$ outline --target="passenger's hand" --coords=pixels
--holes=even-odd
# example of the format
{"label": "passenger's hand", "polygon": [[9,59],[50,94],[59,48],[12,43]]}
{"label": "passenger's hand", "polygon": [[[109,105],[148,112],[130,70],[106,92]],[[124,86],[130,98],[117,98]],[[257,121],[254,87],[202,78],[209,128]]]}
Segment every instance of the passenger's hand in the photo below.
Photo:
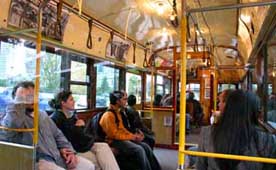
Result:
{"label": "passenger's hand", "polygon": [[85,126],[85,122],[81,119],[78,119],[75,124],[75,126]]}
{"label": "passenger's hand", "polygon": [[69,169],[74,169],[76,166],[78,161],[76,156],[75,155],[75,154],[71,149],[67,148],[62,148],[64,149],[60,149],[60,152],[62,156],[65,160],[66,164]]}
{"label": "passenger's hand", "polygon": [[19,87],[16,92],[14,102],[17,104],[33,104],[34,101],[32,100],[34,99],[33,92],[34,94],[33,89],[27,88]]}
{"label": "passenger's hand", "polygon": [[220,116],[221,114],[221,112],[219,111],[213,111],[212,114],[214,116]]}
{"label": "passenger's hand", "polygon": [[142,134],[136,133],[135,136],[135,140],[136,142],[140,142],[144,139],[144,135]]}
{"label": "passenger's hand", "polygon": [[66,160],[68,156],[68,155],[73,154],[75,153],[70,149],[68,148],[63,148],[61,149],[60,150],[61,156]]}
{"label": "passenger's hand", "polygon": [[66,166],[67,164],[68,169],[75,169],[78,163],[78,159],[74,153],[73,154],[69,154],[67,157],[66,162]]}

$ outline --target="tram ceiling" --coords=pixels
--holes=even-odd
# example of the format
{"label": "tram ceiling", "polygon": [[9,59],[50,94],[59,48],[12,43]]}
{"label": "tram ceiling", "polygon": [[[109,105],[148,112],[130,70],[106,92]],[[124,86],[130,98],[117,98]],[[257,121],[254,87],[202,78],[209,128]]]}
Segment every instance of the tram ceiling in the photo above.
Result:
{"label": "tram ceiling", "polygon": [[[250,57],[260,32],[270,6],[257,6],[260,5],[267,5],[270,1],[235,0],[187,0],[188,21],[187,30],[188,43],[193,45],[187,48],[189,52],[198,52],[207,51],[211,54],[212,60],[217,68],[221,65],[229,65],[244,66],[251,58]],[[107,30],[112,31],[111,28],[133,41],[146,46],[147,42],[153,44],[151,50],[155,51],[159,49],[174,46],[180,46],[180,28],[181,6],[182,0],[53,0],[51,1],[59,2],[63,1],[67,6],[77,9],[81,6],[82,14],[86,16],[84,19],[92,18],[97,22],[106,26]],[[161,59],[169,60],[173,58],[172,50],[168,50],[159,54]],[[273,56],[275,50],[270,50],[270,56]],[[244,4],[248,6],[255,6],[250,8],[243,8]],[[82,4],[77,3],[82,2]]]}
{"label": "tram ceiling", "polygon": [[[239,0],[186,0],[189,12],[188,19],[188,27],[187,31],[189,44],[201,44],[205,43],[209,50],[213,49],[212,54],[216,66],[225,65],[235,65],[242,66],[247,63],[255,42],[267,13],[269,6],[259,6],[262,5],[269,5],[268,1]],[[153,42],[152,51],[169,46],[180,46],[180,26],[176,23],[172,24],[171,18],[177,16],[178,22],[180,22],[181,8],[181,0],[92,0],[83,0],[82,11],[88,15],[130,37],[141,44],[145,44],[148,42]],[[72,6],[77,6],[77,0],[63,0],[68,4]],[[172,54],[168,55],[166,51],[163,58],[172,58]],[[242,77],[243,75],[238,76]]]}

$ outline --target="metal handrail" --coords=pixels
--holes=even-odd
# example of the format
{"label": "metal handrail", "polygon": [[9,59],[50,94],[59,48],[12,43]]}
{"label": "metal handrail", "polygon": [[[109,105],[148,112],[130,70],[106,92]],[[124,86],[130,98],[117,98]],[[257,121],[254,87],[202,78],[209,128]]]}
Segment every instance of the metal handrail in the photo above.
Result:
{"label": "metal handrail", "polygon": [[236,160],[247,161],[255,162],[270,163],[276,164],[276,159],[270,158],[259,157],[249,156],[238,155],[226,154],[212,153],[208,152],[190,151],[186,150],[182,150],[180,149],[179,151],[185,154],[195,156],[205,157],[220,158]]}
{"label": "metal handrail", "polygon": [[0,129],[9,131],[24,132],[32,132],[36,129],[32,128],[25,128],[27,129],[23,128],[25,129],[21,128],[9,128],[4,126],[0,126]]}

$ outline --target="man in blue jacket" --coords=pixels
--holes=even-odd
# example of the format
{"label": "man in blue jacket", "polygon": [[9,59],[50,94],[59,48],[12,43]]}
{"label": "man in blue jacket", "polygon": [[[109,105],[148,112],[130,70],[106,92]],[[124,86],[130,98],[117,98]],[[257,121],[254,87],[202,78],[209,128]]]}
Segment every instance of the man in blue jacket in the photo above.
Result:
{"label": "man in blue jacket", "polygon": [[[39,138],[37,148],[36,150],[37,154],[37,166],[39,170],[94,170],[94,165],[89,161],[83,158],[76,156],[73,148],[71,144],[65,137],[62,133],[56,126],[54,122],[49,118],[47,114],[41,112],[39,115]],[[33,128],[33,106],[34,86],[33,82],[25,81],[21,82],[14,87],[12,94],[13,102],[7,106],[6,113],[1,125],[11,128]],[[32,145],[33,139],[33,132],[23,132],[5,131],[4,134],[7,141],[17,143],[28,145]]]}

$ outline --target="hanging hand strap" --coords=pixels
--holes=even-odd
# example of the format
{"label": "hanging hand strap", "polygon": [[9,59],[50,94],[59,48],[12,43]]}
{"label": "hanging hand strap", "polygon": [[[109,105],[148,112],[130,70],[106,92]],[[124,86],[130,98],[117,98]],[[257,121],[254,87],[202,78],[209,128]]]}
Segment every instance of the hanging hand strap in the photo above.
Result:
{"label": "hanging hand strap", "polygon": [[136,43],[133,43],[133,62],[135,65],[136,59]]}
{"label": "hanging hand strap", "polygon": [[90,19],[88,21],[88,26],[89,28],[87,41],[86,46],[87,44],[87,48],[92,49],[92,29],[93,21],[94,20]]}
{"label": "hanging hand strap", "polygon": [[147,58],[147,49],[144,49],[144,56],[143,67],[148,67]]}
{"label": "hanging hand strap", "polygon": [[111,48],[110,46],[111,50],[111,54],[109,55],[113,56],[114,54],[113,55],[114,49],[113,50],[114,46],[112,45],[113,43],[114,32],[112,30],[110,33],[110,44]]}

